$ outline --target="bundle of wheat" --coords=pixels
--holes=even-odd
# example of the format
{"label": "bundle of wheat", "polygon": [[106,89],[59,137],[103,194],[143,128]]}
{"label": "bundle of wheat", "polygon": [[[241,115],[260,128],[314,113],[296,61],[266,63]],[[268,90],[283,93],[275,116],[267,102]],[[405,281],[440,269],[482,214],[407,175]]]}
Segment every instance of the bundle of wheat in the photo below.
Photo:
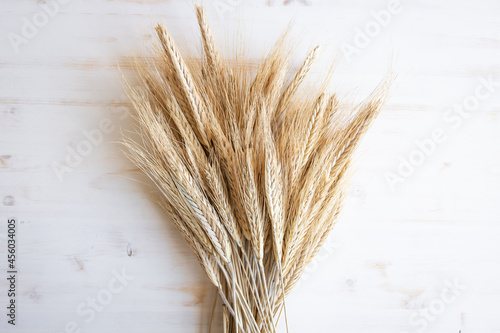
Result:
{"label": "bundle of wheat", "polygon": [[154,182],[161,192],[159,202],[192,249],[208,277],[218,290],[222,303],[224,332],[276,332],[277,323],[284,307],[284,299],[298,281],[305,267],[318,252],[338,219],[345,194],[353,153],[361,138],[378,113],[385,99],[388,83],[384,83],[363,103],[355,108],[341,108],[336,97],[325,92],[326,84],[305,88],[303,83],[317,55],[318,48],[312,49],[298,71],[290,77],[290,50],[285,37],[281,38],[253,74],[241,61],[228,62],[219,56],[202,7],[196,7],[196,11],[202,38],[204,56],[196,61],[186,62],[180,54],[167,30],[161,25],[156,26],[158,41],[154,60],[144,59],[138,66],[140,85],[131,89],[130,94],[137,116],[140,140],[125,139],[128,155]]}

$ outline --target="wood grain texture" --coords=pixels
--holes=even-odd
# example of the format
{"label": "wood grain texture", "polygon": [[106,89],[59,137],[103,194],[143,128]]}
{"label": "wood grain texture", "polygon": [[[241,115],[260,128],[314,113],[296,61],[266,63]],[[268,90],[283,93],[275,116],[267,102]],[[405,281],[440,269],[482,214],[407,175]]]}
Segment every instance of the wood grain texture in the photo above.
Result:
{"label": "wood grain texture", "polygon": [[[500,332],[500,194],[500,125],[500,3],[496,1],[400,1],[400,10],[377,32],[374,22],[381,11],[389,11],[390,1],[206,0],[207,12],[225,54],[230,54],[237,36],[245,38],[250,62],[258,60],[293,18],[297,45],[296,66],[315,43],[328,45],[322,56],[323,65],[337,55],[339,60],[332,86],[349,100],[358,101],[376,86],[391,66],[398,76],[388,104],[365,139],[358,168],[343,216],[319,258],[310,265],[299,287],[286,304],[292,332]],[[18,0],[0,3],[0,273],[6,272],[6,222],[8,217],[18,218],[18,315],[16,327],[7,324],[5,314],[7,281],[0,278],[0,331],[25,333],[72,332],[207,332],[214,292],[189,249],[154,202],[153,188],[124,157],[116,141],[131,120],[123,115],[128,103],[123,92],[122,76],[131,77],[132,56],[146,52],[154,23],[163,20],[185,49],[201,50],[193,6],[184,0],[156,1],[68,1],[14,52],[12,33],[22,37],[25,21],[43,23],[43,17],[33,17],[55,1]],[[366,45],[350,58],[341,52],[348,44],[354,47],[360,30],[373,29]],[[416,161],[406,177],[398,173],[402,159]],[[58,176],[53,163],[66,164],[71,161],[71,171]],[[403,178],[392,189],[386,179],[388,172]],[[123,269],[132,278],[116,292]],[[440,129],[444,140],[430,144],[428,140]],[[86,155],[76,159],[69,151],[81,148]],[[478,88],[486,97],[472,102]],[[321,65],[313,68],[313,72],[323,73]],[[96,297],[96,308],[88,304]]]}

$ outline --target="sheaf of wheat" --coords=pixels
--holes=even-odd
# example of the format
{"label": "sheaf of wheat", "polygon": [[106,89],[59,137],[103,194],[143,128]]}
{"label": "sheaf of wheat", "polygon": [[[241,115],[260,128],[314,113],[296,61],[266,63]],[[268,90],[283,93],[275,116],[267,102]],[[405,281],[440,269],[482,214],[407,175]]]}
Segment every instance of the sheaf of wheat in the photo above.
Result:
{"label": "sheaf of wheat", "polygon": [[183,58],[166,28],[160,24],[155,27],[157,38],[154,58],[142,58],[136,63],[140,83],[129,90],[136,114],[139,139],[125,138],[126,152],[131,159],[159,188],[159,203],[189,245],[209,279],[217,289],[221,300],[224,332],[277,332],[277,321],[285,310],[285,299],[298,281],[306,266],[318,253],[338,219],[346,192],[354,152],[364,134],[377,115],[386,98],[389,84],[386,80],[362,103],[355,107],[342,107],[336,95],[326,91],[329,74],[318,84],[305,86],[304,82],[318,54],[318,47],[312,49],[297,71],[291,71],[291,49],[286,36],[280,39],[255,70],[250,69],[240,58],[230,62],[220,56],[202,7],[195,7],[202,39],[203,56],[194,61]]}

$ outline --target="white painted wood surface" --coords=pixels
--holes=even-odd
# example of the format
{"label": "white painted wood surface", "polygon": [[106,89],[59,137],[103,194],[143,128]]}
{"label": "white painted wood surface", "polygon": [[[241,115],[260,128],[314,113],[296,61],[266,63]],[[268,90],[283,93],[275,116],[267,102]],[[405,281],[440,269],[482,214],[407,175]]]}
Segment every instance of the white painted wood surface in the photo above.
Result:
{"label": "white painted wood surface", "polygon": [[[398,75],[390,100],[365,141],[351,193],[341,221],[319,259],[312,264],[300,286],[287,302],[291,332],[482,332],[500,332],[500,159],[499,155],[500,69],[500,3],[496,1],[430,1],[402,0],[387,25],[378,30],[374,13],[391,9],[390,1],[238,0],[205,1],[211,23],[218,29],[220,44],[230,44],[239,30],[244,31],[250,59],[260,58],[291,19],[295,19],[294,33],[299,36],[298,57],[316,42],[332,46],[324,53],[341,55],[332,87],[358,101],[377,85],[390,65]],[[194,332],[207,332],[214,292],[184,242],[154,204],[150,189],[119,150],[119,126],[126,126],[129,119],[120,119],[126,103],[117,64],[128,77],[132,56],[144,51],[153,23],[163,19],[177,39],[194,48],[199,48],[195,19],[190,1],[117,0],[66,1],[46,23],[38,15],[39,30],[34,36],[22,37],[23,28],[53,0],[0,0],[0,236],[0,332]],[[6,227],[8,217],[18,218],[18,286],[16,327],[7,324]],[[107,118],[115,127],[60,179],[53,169],[53,163],[65,163],[69,147],[76,148],[86,140],[85,133],[106,125]],[[425,142],[440,128],[444,138],[423,160],[416,141]],[[359,30],[368,29],[372,37],[350,58],[338,50],[360,46]],[[123,270],[133,278],[114,295],[108,291],[120,287],[112,275]],[[399,176],[400,158],[421,164]],[[451,108],[464,103],[471,110],[465,119]],[[392,191],[386,179],[388,173],[402,177]],[[15,33],[25,39],[16,52],[11,41]],[[95,312],[87,303],[100,295]],[[448,283],[459,283],[459,289],[449,290]],[[494,80],[494,86],[483,85],[482,80]]]}

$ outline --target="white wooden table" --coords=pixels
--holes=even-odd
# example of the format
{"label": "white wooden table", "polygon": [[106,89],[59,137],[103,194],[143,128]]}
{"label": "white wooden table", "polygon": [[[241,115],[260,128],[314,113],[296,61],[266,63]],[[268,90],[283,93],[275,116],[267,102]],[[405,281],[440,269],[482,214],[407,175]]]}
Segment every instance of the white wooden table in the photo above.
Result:
{"label": "white wooden table", "polygon": [[[292,18],[297,39],[297,62],[314,43],[327,44],[323,60],[336,53],[340,59],[331,88],[357,101],[372,90],[390,66],[398,75],[390,100],[361,147],[362,155],[343,217],[320,257],[309,268],[302,282],[287,303],[291,332],[371,332],[390,333],[413,332],[500,332],[500,123],[500,2],[492,0],[464,1],[377,1],[262,0],[205,1],[210,21],[218,32],[218,41],[228,49],[238,32],[244,32],[249,59],[259,59]],[[177,40],[194,49],[200,49],[192,3],[188,1],[120,0],[59,0],[26,0],[0,0],[0,314],[0,332],[32,333],[67,332],[207,332],[214,292],[186,245],[152,200],[152,190],[125,158],[116,143],[130,119],[124,116],[127,104],[118,67],[129,78],[133,56],[144,52],[155,22],[164,20]],[[7,220],[17,219],[16,326],[8,325]]]}

